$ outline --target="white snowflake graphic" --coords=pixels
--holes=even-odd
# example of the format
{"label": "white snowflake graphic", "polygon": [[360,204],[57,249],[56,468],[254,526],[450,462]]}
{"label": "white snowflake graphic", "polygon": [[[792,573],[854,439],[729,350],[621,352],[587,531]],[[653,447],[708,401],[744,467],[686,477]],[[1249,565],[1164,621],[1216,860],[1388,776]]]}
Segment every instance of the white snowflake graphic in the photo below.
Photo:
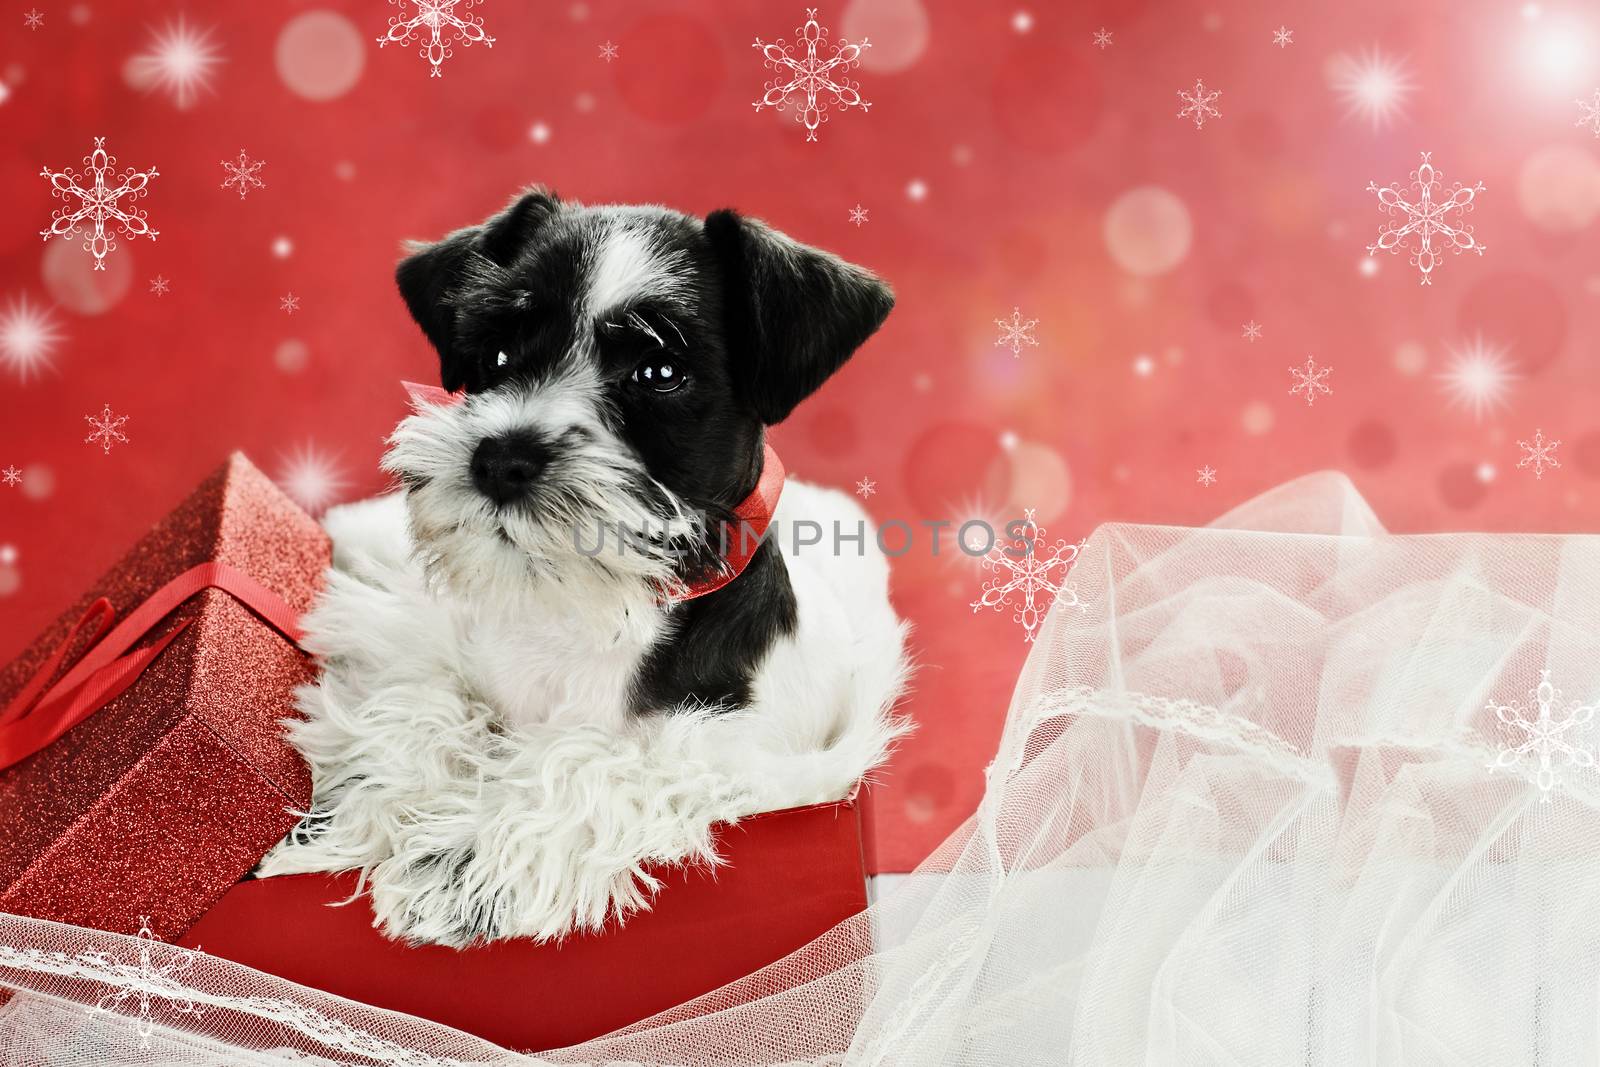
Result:
{"label": "white snowflake graphic", "polygon": [[1521,440],[1516,441],[1518,445],[1526,454],[1516,465],[1519,470],[1532,465],[1535,472],[1536,480],[1542,480],[1543,469],[1548,466],[1554,469],[1560,469],[1560,464],[1554,455],[1561,442],[1557,440],[1545,441],[1542,434],[1542,428],[1536,428],[1536,432],[1532,443]]}
{"label": "white snowflake graphic", "polygon": [[99,999],[92,1011],[125,1014],[124,1005],[138,1005],[132,1016],[141,1048],[150,1048],[149,1039],[154,1029],[154,1009],[158,1000],[174,1014],[197,1015],[207,1010],[185,995],[186,987],[175,979],[190,968],[194,960],[194,952],[184,948],[158,966],[153,961],[152,946],[158,943],[150,926],[150,919],[142,915],[138,933],[139,949],[137,963],[130,963],[98,950],[83,953],[79,959],[96,965],[105,977],[95,976],[114,988]]}
{"label": "white snowflake graphic", "polygon": [[1317,368],[1314,357],[1308,355],[1303,368],[1297,367],[1289,368],[1290,373],[1298,382],[1289,389],[1290,395],[1304,395],[1307,405],[1312,406],[1318,393],[1331,395],[1331,389],[1323,380],[1331,374],[1332,367]]}
{"label": "white snowflake graphic", "polygon": [[415,7],[416,13],[409,18],[399,15],[391,16],[386,36],[377,39],[380,48],[389,43],[408,44],[418,37],[423,38],[418,54],[428,59],[431,69],[430,77],[442,77],[441,64],[453,55],[453,41],[459,41],[463,47],[477,42],[491,48],[496,39],[486,34],[481,18],[470,13],[477,0],[389,0],[404,11],[408,4]]}
{"label": "white snowflake graphic", "polygon": [[1252,320],[1242,327],[1242,335],[1245,340],[1252,343],[1257,340],[1262,336],[1262,327]]}
{"label": "white snowflake graphic", "polygon": [[24,21],[25,27],[31,30],[36,30],[42,26],[43,18],[43,14],[36,9],[32,9],[24,14]]}
{"label": "white snowflake graphic", "polygon": [[221,184],[222,188],[236,187],[241,200],[245,199],[247,192],[252,188],[263,188],[265,183],[256,175],[266,165],[264,161],[251,161],[245,151],[241,148],[237,162],[224,160],[220,164],[229,176]]}
{"label": "white snowflake graphic", "polygon": [[1094,35],[1093,44],[1103,51],[1113,43],[1113,33],[1102,26]]}
{"label": "white snowflake graphic", "polygon": [[103,411],[98,417],[89,415],[84,416],[85,421],[92,427],[91,433],[84,439],[86,444],[100,443],[105,454],[109,454],[114,445],[128,443],[128,437],[121,432],[121,428],[128,420],[127,416],[114,415],[108,405],[103,405]]}
{"label": "white snowflake graphic", "polygon": [[1216,483],[1216,471],[1208,464],[1197,471],[1197,482],[1208,487]]}
{"label": "white snowflake graphic", "polygon": [[816,8],[807,8],[805,25],[796,29],[797,38],[793,49],[781,38],[766,44],[758,36],[752,46],[762,51],[765,65],[777,73],[778,77],[765,83],[765,95],[753,105],[758,113],[766,106],[780,112],[794,106],[796,121],[806,126],[808,142],[816,142],[819,127],[828,120],[830,107],[843,111],[858,106],[865,114],[871,105],[861,97],[858,84],[847,77],[846,72],[860,63],[860,54],[871,46],[866,38],[857,44],[841,40],[830,47],[829,32],[818,24]]}
{"label": "white snowflake graphic", "polygon": [[159,297],[164,295],[170,290],[170,282],[159,274],[151,280],[149,286],[149,292],[153,293]]}
{"label": "white snowflake graphic", "polygon": [[299,309],[300,302],[300,298],[291,292],[280,299],[280,309],[288,314],[292,314]]}
{"label": "white snowflake graphic", "polygon": [[[40,174],[51,182],[53,195],[65,201],[68,206],[54,210],[50,228],[39,233],[46,240],[57,235],[69,240],[75,234],[85,234],[83,248],[95,256],[95,270],[104,270],[104,257],[117,247],[113,231],[119,228],[127,237],[144,236],[154,241],[159,231],[150,229],[146,214],[133,205],[133,201],[148,194],[147,184],[159,174],[155,168],[142,172],[129,167],[119,174],[112,172],[117,160],[104,149],[105,137],[95,137],[95,150],[83,160],[88,170],[81,175],[70,167],[58,172],[43,168]],[[118,205],[125,197],[129,203],[124,207]],[[93,177],[89,189],[82,185]]]}
{"label": "white snowflake graphic", "polygon": [[347,486],[347,481],[336,457],[325,454],[313,443],[307,443],[285,458],[280,474],[275,480],[280,487],[306,511],[315,514],[338,500]]}
{"label": "white snowflake graphic", "polygon": [[1020,356],[1020,350],[1023,345],[1038,347],[1038,342],[1030,333],[1040,320],[1034,319],[1023,320],[1019,308],[1014,307],[1013,314],[1009,320],[1001,319],[994,320],[996,325],[1002,331],[1000,337],[995,341],[996,346],[1010,347],[1015,358]]}
{"label": "white snowflake graphic", "polygon": [[1501,732],[1508,740],[1500,745],[1496,759],[1489,765],[1491,772],[1518,766],[1530,755],[1537,764],[1534,780],[1542,794],[1541,803],[1549,803],[1549,792],[1559,783],[1561,767],[1595,768],[1597,757],[1592,746],[1577,736],[1591,728],[1597,705],[1563,701],[1561,691],[1550,684],[1550,670],[1543,670],[1539,686],[1529,692],[1532,704],[1524,705],[1519,699],[1503,705],[1491,699],[1486,706],[1497,718]]}
{"label": "white snowflake graphic", "polygon": [[849,221],[859,227],[869,221],[868,216],[868,209],[866,209],[859,203],[849,212]]}
{"label": "white snowflake graphic", "polygon": [[599,46],[599,58],[603,58],[608,64],[618,57],[619,51],[618,46],[608,40]]}
{"label": "white snowflake graphic", "polygon": [[1273,31],[1273,44],[1278,45],[1281,49],[1293,43],[1293,30],[1280,26],[1279,30]]}
{"label": "white snowflake graphic", "polygon": [[[1448,197],[1436,199],[1443,190],[1443,182],[1430,161],[1431,152],[1422,152],[1422,164],[1409,176],[1417,197],[1415,204],[1408,200],[1397,182],[1383,188],[1370,181],[1366,191],[1376,193],[1386,215],[1402,215],[1403,223],[1381,226],[1377,242],[1367,247],[1369,256],[1381,251],[1398,252],[1409,237],[1417,237],[1410,249],[1410,262],[1420,270],[1420,284],[1431,285],[1431,275],[1444,251],[1462,252],[1471,251],[1481,256],[1485,249],[1473,237],[1473,229],[1459,218],[1472,210],[1475,196],[1484,190],[1482,182],[1467,188],[1457,181],[1448,191]],[[1458,215],[1454,227],[1447,221],[1452,214]],[[1436,238],[1444,239],[1436,248]]]}
{"label": "white snowflake graphic", "polygon": [[1576,126],[1589,128],[1596,138],[1600,138],[1600,89],[1596,89],[1590,101],[1577,100],[1576,102],[1582,114],[1575,124]]}
{"label": "white snowflake graphic", "polygon": [[32,305],[25,293],[9,300],[4,312],[0,312],[0,364],[24,382],[50,365],[51,356],[62,336],[50,309]]}
{"label": "white snowflake graphic", "polygon": [[215,68],[224,62],[211,37],[211,30],[196,31],[180,15],[176,21],[168,24],[151,42],[146,51],[133,57],[128,68],[132,82],[147,91],[158,88],[168,90],[178,108],[186,110],[194,104],[202,91],[210,89]]}
{"label": "white snowflake graphic", "polygon": [[2,482],[7,486],[14,486],[20,483],[21,479],[21,471],[13,465],[9,465],[0,472],[0,482]]}
{"label": "white snowflake graphic", "polygon": [[864,477],[856,483],[856,492],[864,499],[868,498],[876,492],[876,482],[870,478]]}
{"label": "white snowflake graphic", "polygon": [[983,584],[980,598],[970,604],[975,613],[985,608],[1013,607],[1013,620],[1023,625],[1025,642],[1032,642],[1038,627],[1053,601],[1086,610],[1074,587],[1064,583],[1064,579],[1085,543],[1070,544],[1059,539],[1052,543],[1045,543],[1043,528],[1036,524],[1034,509],[1027,509],[1025,520],[1007,527],[1007,535],[1015,535],[1009,545],[996,545],[983,558],[981,566],[997,575]]}
{"label": "white snowflake graphic", "polygon": [[1181,118],[1192,118],[1197,130],[1202,129],[1206,119],[1220,117],[1220,111],[1211,105],[1223,94],[1221,90],[1206,90],[1202,80],[1197,79],[1193,90],[1180,90],[1176,93],[1187,105],[1176,114]]}

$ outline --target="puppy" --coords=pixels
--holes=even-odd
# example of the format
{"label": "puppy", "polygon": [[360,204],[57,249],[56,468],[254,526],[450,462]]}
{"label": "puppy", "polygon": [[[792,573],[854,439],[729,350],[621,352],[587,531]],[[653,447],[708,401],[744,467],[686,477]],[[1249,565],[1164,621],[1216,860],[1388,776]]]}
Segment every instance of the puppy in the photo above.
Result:
{"label": "puppy", "polygon": [[[440,360],[442,383],[455,402],[420,402],[393,434],[384,462],[402,491],[327,514],[336,562],[305,630],[324,667],[288,728],[315,773],[314,812],[263,864],[262,875],[361,867],[380,924],[395,937],[459,945],[509,934],[549,939],[602,926],[648,904],[660,865],[717,861],[711,827],[759,811],[841,798],[883,761],[906,724],[891,710],[906,681],[905,627],[888,604],[887,567],[865,515],[848,495],[787,481],[766,538],[746,552],[752,532],[731,521],[768,502],[781,481],[764,433],[825,382],[880,325],[894,302],[888,286],[869,273],[728,210],[702,220],[658,207],[583,207],[536,188],[484,223],[415,249],[396,271],[401,296]],[[794,534],[799,520],[818,523],[823,541],[806,547]]]}

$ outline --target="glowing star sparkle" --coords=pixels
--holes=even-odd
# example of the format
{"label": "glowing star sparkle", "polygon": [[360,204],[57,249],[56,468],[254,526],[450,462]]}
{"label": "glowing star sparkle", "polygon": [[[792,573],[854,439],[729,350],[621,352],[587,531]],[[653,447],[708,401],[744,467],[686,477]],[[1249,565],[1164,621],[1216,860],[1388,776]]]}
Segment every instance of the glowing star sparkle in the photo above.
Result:
{"label": "glowing star sparkle", "polygon": [[1600,89],[1596,89],[1590,102],[1581,100],[1576,101],[1581,113],[1580,117],[1574,125],[1590,129],[1596,138],[1600,138]]}
{"label": "glowing star sparkle", "polygon": [[258,172],[266,165],[264,161],[251,161],[245,151],[241,148],[237,162],[224,160],[220,164],[229,176],[221,184],[222,188],[236,188],[241,200],[245,199],[247,192],[252,188],[263,188],[265,184],[263,180],[257,177]]}
{"label": "glowing star sparkle", "polygon": [[1420,270],[1420,284],[1432,285],[1431,275],[1446,250],[1458,254],[1470,251],[1481,256],[1486,249],[1474,238],[1473,227],[1464,223],[1464,215],[1472,210],[1475,196],[1486,189],[1481,182],[1469,188],[1456,181],[1442,200],[1438,198],[1445,190],[1440,176],[1430,162],[1431,153],[1423,152],[1421,165],[1410,176],[1416,199],[1410,201],[1397,182],[1381,188],[1371,181],[1366,190],[1375,193],[1384,212],[1400,219],[1381,226],[1377,241],[1366,248],[1369,256],[1381,251],[1394,253],[1406,248],[1411,264]]}
{"label": "glowing star sparkle", "polygon": [[1191,118],[1197,130],[1202,129],[1207,119],[1220,117],[1220,111],[1211,105],[1223,94],[1221,90],[1207,90],[1202,81],[1197,79],[1193,90],[1178,90],[1177,95],[1187,104],[1176,115],[1181,118]]}
{"label": "glowing star sparkle", "polygon": [[860,64],[861,53],[871,46],[866,38],[855,44],[842,40],[830,46],[829,31],[819,26],[816,8],[808,8],[804,25],[796,29],[797,38],[792,48],[781,38],[767,44],[757,37],[753,46],[762,52],[765,65],[777,73],[778,77],[765,83],[765,95],[753,105],[757,113],[768,107],[780,112],[794,106],[796,121],[806,127],[806,142],[816,142],[819,127],[829,120],[829,108],[844,111],[858,106],[864,114],[870,109],[870,103],[862,98],[858,84],[846,76],[846,72]]}
{"label": "glowing star sparkle", "polygon": [[1571,767],[1592,769],[1597,765],[1594,748],[1577,737],[1592,725],[1596,710],[1596,704],[1562,700],[1562,692],[1550,683],[1550,671],[1543,670],[1540,685],[1530,692],[1531,704],[1525,705],[1517,699],[1505,705],[1490,700],[1486,706],[1495,716],[1508,742],[1502,742],[1495,760],[1489,766],[1490,772],[1521,766],[1527,756],[1535,763],[1534,780],[1542,795],[1541,803],[1549,803],[1549,792],[1559,783],[1561,769]]}
{"label": "glowing star sparkle", "polygon": [[1517,379],[1503,353],[1486,342],[1480,335],[1464,348],[1452,350],[1452,360],[1448,369],[1438,376],[1450,398],[1452,405],[1470,409],[1475,421],[1480,421],[1490,410],[1505,404],[1505,394],[1511,382]]}
{"label": "glowing star sparkle", "polygon": [[23,294],[9,300],[0,317],[0,364],[23,382],[50,365],[51,357],[62,335],[49,309],[32,305]]}
{"label": "glowing star sparkle", "polygon": [[870,478],[864,477],[856,483],[856,491],[863,499],[867,499],[876,492],[876,482]]}
{"label": "glowing star sparkle", "polygon": [[1014,358],[1020,356],[1020,350],[1023,345],[1038,347],[1038,342],[1032,335],[1031,331],[1039,323],[1037,319],[1022,320],[1019,308],[1014,308],[1011,320],[999,319],[994,320],[1001,333],[994,345],[1008,347],[1012,350]]}
{"label": "glowing star sparkle", "polygon": [[286,458],[280,474],[275,480],[282,489],[308,512],[317,513],[339,499],[347,484],[343,471],[334,459],[319,451],[314,444],[306,444]]}
{"label": "glowing star sparkle", "polygon": [[1404,66],[1400,61],[1387,58],[1376,50],[1364,51],[1359,58],[1346,55],[1338,57],[1333,66],[1332,85],[1345,102],[1348,115],[1366,118],[1376,132],[1403,112],[1405,99],[1414,87]]}
{"label": "glowing star sparkle", "polygon": [[104,257],[117,247],[114,232],[118,230],[130,237],[142,236],[154,240],[159,232],[149,227],[146,214],[132,204],[147,193],[148,182],[159,175],[155,168],[141,172],[130,167],[114,174],[116,159],[104,149],[105,137],[96,137],[94,151],[82,160],[88,169],[80,175],[71,166],[59,172],[43,167],[40,175],[50,181],[53,195],[67,203],[54,211],[50,228],[39,232],[45,240],[55,236],[69,239],[76,234],[84,234],[83,248],[94,255],[96,270],[104,270]]}
{"label": "glowing star sparkle", "polygon": [[1314,356],[1308,356],[1303,367],[1292,367],[1288,369],[1297,382],[1289,391],[1289,395],[1304,395],[1308,407],[1312,406],[1318,393],[1331,395],[1331,389],[1323,380],[1331,374],[1332,367],[1316,367]]}
{"label": "glowing star sparkle", "polygon": [[404,12],[409,4],[416,12],[407,19],[403,14],[391,16],[387,33],[376,41],[381,48],[389,43],[408,44],[415,39],[421,39],[419,54],[429,62],[431,68],[430,77],[442,77],[441,65],[453,55],[453,43],[458,42],[464,47],[478,42],[491,49],[496,38],[488,36],[480,18],[469,13],[477,0],[389,0]]}
{"label": "glowing star sparkle", "polygon": [[1064,579],[1085,543],[1069,544],[1060,539],[1048,544],[1043,540],[1044,530],[1035,522],[1033,509],[1027,509],[1025,521],[1010,523],[1005,533],[1012,538],[1010,545],[996,545],[981,559],[981,566],[997,575],[983,584],[980,598],[969,605],[975,613],[986,608],[1013,607],[1013,620],[1023,625],[1025,642],[1033,642],[1038,626],[1053,602],[1086,610],[1074,587],[1064,583]]}
{"label": "glowing star sparkle", "polygon": [[135,85],[146,90],[161,89],[170,93],[177,107],[186,110],[194,104],[202,92],[210,90],[215,71],[224,61],[214,44],[209,30],[197,31],[180,16],[153,37],[146,50],[130,59],[129,78]]}
{"label": "glowing star sparkle", "polygon": [[98,416],[85,415],[84,419],[91,427],[91,431],[84,440],[87,444],[99,443],[105,454],[109,454],[114,445],[128,443],[129,438],[121,432],[121,427],[127,423],[129,417],[114,415],[108,405],[103,405],[102,413]]}
{"label": "glowing star sparkle", "polygon": [[1561,442],[1557,440],[1545,441],[1542,435],[1542,428],[1537,428],[1533,442],[1518,440],[1517,444],[1526,454],[1516,465],[1519,470],[1531,465],[1534,469],[1536,480],[1541,480],[1544,467],[1548,466],[1554,469],[1560,469],[1560,464],[1554,455]]}
{"label": "glowing star sparkle", "polygon": [[[101,980],[112,987],[91,1010],[98,1012],[128,1014],[126,1006],[137,1005],[137,1010],[131,1015],[141,1048],[149,1048],[154,1028],[154,1014],[159,1000],[161,1009],[184,1015],[202,1015],[206,1009],[184,995],[185,987],[176,977],[190,969],[195,957],[191,950],[170,948],[156,939],[148,917],[141,916],[141,927],[137,935],[139,947],[137,961],[131,963],[98,950],[87,952],[81,958],[110,976]],[[161,943],[161,954],[174,953],[158,965],[152,948]]]}

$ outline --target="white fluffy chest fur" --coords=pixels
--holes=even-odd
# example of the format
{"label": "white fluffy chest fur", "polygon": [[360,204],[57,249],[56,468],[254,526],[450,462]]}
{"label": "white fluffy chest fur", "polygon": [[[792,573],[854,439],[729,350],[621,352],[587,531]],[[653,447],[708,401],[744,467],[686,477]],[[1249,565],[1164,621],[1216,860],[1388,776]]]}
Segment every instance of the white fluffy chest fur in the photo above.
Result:
{"label": "white fluffy chest fur", "polygon": [[[852,535],[866,514],[845,494],[790,481],[774,520],[798,607],[795,633],[778,640],[757,667],[750,706],[732,709],[665,709],[641,716],[631,709],[629,689],[640,659],[670,624],[647,590],[569,589],[527,602],[511,617],[430,589],[411,552],[402,499],[394,495],[334,510],[324,520],[336,547],[327,590],[306,622],[308,645],[324,662],[320,683],[303,691],[291,735],[313,767],[318,831],[293,837],[268,857],[263,874],[362,867],[379,918],[392,934],[459,945],[475,936],[557,937],[646,905],[654,884],[646,865],[715,860],[712,825],[764,810],[838,799],[883,762],[906,724],[891,713],[906,677],[905,628],[888,603],[886,562],[868,537],[833,552],[832,529]],[[796,517],[818,521],[831,537],[795,553],[789,532]]]}

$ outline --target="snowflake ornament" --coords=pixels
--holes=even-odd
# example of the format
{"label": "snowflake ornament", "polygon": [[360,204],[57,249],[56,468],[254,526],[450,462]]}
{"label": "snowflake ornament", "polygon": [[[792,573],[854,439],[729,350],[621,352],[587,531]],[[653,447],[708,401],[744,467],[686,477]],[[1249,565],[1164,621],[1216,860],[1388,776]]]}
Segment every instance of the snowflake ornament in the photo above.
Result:
{"label": "snowflake ornament", "polygon": [[[131,237],[142,236],[154,240],[159,232],[150,228],[145,213],[132,204],[147,193],[148,182],[159,175],[155,168],[142,172],[129,167],[119,174],[114,172],[116,157],[109,155],[104,148],[105,138],[96,137],[94,151],[83,160],[88,169],[83,175],[69,167],[57,173],[44,166],[40,174],[51,182],[53,195],[65,201],[68,206],[54,210],[50,228],[40,232],[45,241],[56,235],[68,240],[75,234],[85,234],[83,248],[94,255],[94,270],[105,270],[104,257],[117,247],[114,230]],[[125,207],[118,203],[125,198],[128,202]],[[83,186],[92,179],[90,187]]]}
{"label": "snowflake ornament", "polygon": [[1033,642],[1037,628],[1053,602],[1058,602],[1087,611],[1073,586],[1063,583],[1085,542],[1070,544],[1059,539],[1052,543],[1045,543],[1043,528],[1036,523],[1033,509],[1026,509],[1024,522],[1011,524],[1006,533],[1015,534],[1009,546],[996,545],[982,559],[981,566],[997,575],[983,584],[980,598],[969,605],[975,613],[985,608],[1013,607],[1013,620],[1023,625],[1025,642]]}
{"label": "snowflake ornament", "polygon": [[299,309],[300,302],[300,298],[291,292],[280,298],[280,309],[286,313],[291,315]]}
{"label": "snowflake ornament", "polygon": [[185,995],[185,986],[176,979],[194,963],[194,951],[183,949],[160,965],[153,964],[152,946],[159,943],[155,937],[148,917],[141,916],[141,926],[137,935],[139,946],[137,962],[130,963],[98,950],[83,953],[81,959],[108,973],[108,977],[100,980],[113,987],[96,1004],[91,1011],[122,1014],[125,1003],[138,1005],[133,1020],[142,1048],[149,1048],[154,1028],[154,1009],[157,1001],[164,1002],[163,1007],[178,1015],[202,1015],[206,1009]]}
{"label": "snowflake ornament", "polygon": [[470,13],[477,0],[389,0],[404,12],[408,4],[416,9],[416,13],[407,19],[403,14],[391,16],[386,36],[377,39],[380,48],[389,43],[408,44],[420,37],[422,41],[418,54],[428,60],[431,68],[430,77],[442,77],[441,64],[453,55],[453,42],[459,41],[463,47],[480,42],[490,49],[496,39],[486,34],[481,18]]}
{"label": "snowflake ornament", "polygon": [[1273,44],[1278,45],[1281,49],[1293,43],[1293,31],[1281,25],[1279,29],[1273,32]]}
{"label": "snowflake ornament", "polygon": [[170,283],[163,275],[158,275],[151,279],[149,285],[149,291],[159,297],[164,296],[170,289]]}
{"label": "snowflake ornament", "polygon": [[793,105],[796,121],[807,128],[806,142],[816,142],[818,128],[829,119],[830,106],[842,111],[858,106],[865,114],[872,106],[861,97],[858,84],[845,76],[845,72],[860,64],[860,54],[871,46],[866,38],[856,45],[843,40],[830,46],[829,31],[819,26],[816,8],[807,8],[805,25],[796,29],[797,38],[792,49],[782,38],[766,44],[758,36],[752,46],[762,51],[765,65],[777,73],[778,77],[766,83],[764,96],[753,105],[757,113],[767,106],[781,112]]}
{"label": "snowflake ornament", "polygon": [[870,478],[864,477],[856,483],[856,492],[864,499],[870,498],[876,491],[876,482]]}
{"label": "snowflake ornament", "polygon": [[1242,327],[1242,335],[1245,340],[1252,343],[1257,340],[1262,336],[1262,327],[1252,320]]}
{"label": "snowflake ornament", "polygon": [[1559,440],[1545,441],[1542,435],[1542,428],[1537,428],[1532,444],[1518,439],[1517,444],[1526,454],[1516,465],[1519,470],[1532,465],[1535,472],[1536,480],[1542,480],[1542,473],[1545,466],[1560,470],[1560,464],[1554,453],[1561,443]]}
{"label": "snowflake ornament", "polygon": [[1014,307],[1013,314],[1009,320],[1001,319],[994,320],[996,325],[1001,331],[1000,337],[996,340],[995,345],[1009,347],[1012,351],[1015,358],[1020,356],[1020,350],[1023,345],[1038,347],[1038,342],[1032,335],[1031,331],[1039,323],[1037,319],[1022,320],[1019,308]]}
{"label": "snowflake ornament", "polygon": [[599,58],[603,58],[608,64],[618,57],[619,51],[618,46],[612,43],[609,39],[599,46]]}
{"label": "snowflake ornament", "polygon": [[89,415],[84,416],[85,421],[92,427],[91,432],[84,440],[88,444],[99,443],[102,447],[104,453],[108,455],[114,445],[128,443],[129,438],[121,432],[121,427],[128,421],[128,417],[114,415],[108,405],[103,405],[103,411],[98,417]]}
{"label": "snowflake ornament", "polygon": [[1307,406],[1313,406],[1317,393],[1331,395],[1331,389],[1324,381],[1331,373],[1332,367],[1317,368],[1314,357],[1308,355],[1303,368],[1295,367],[1289,368],[1290,373],[1298,382],[1289,389],[1289,395],[1304,395]]}
{"label": "snowflake ornament", "polygon": [[1575,124],[1576,126],[1589,128],[1596,138],[1600,138],[1600,89],[1596,89],[1591,101],[1576,100],[1582,114]]}
{"label": "snowflake ornament", "polygon": [[866,209],[859,203],[849,212],[849,221],[859,227],[869,221],[868,216],[868,209]]}
{"label": "snowflake ornament", "polygon": [[21,471],[13,465],[9,465],[0,472],[0,482],[9,487],[18,485],[21,480]]}
{"label": "snowflake ornament", "polygon": [[1208,464],[1202,468],[1197,470],[1197,482],[1208,487],[1216,483],[1216,471]]}
{"label": "snowflake ornament", "polygon": [[41,27],[43,22],[43,14],[34,8],[24,14],[24,23],[25,27],[31,30],[35,30]]}
{"label": "snowflake ornament", "polygon": [[[1377,242],[1367,247],[1369,257],[1380,251],[1395,253],[1414,235],[1416,239],[1408,250],[1410,262],[1420,270],[1420,284],[1431,285],[1431,274],[1445,251],[1461,252],[1471,251],[1481,256],[1485,249],[1473,237],[1473,228],[1462,221],[1462,217],[1472,210],[1475,196],[1486,189],[1481,182],[1469,188],[1456,181],[1443,200],[1436,199],[1443,190],[1443,183],[1430,161],[1431,152],[1423,152],[1420,167],[1411,173],[1411,185],[1416,191],[1416,202],[1408,200],[1397,182],[1383,188],[1370,181],[1366,191],[1375,193],[1386,214],[1402,216],[1403,224],[1390,223],[1381,227]],[[1436,238],[1444,238],[1436,248]],[[1455,226],[1448,220],[1455,215]]]}
{"label": "snowflake ornament", "polygon": [[1542,794],[1541,803],[1548,803],[1550,792],[1560,780],[1560,767],[1595,768],[1596,756],[1593,746],[1577,737],[1592,726],[1597,704],[1563,701],[1561,691],[1550,684],[1550,670],[1543,670],[1539,686],[1529,692],[1532,703],[1528,706],[1516,699],[1505,705],[1490,700],[1485,707],[1494,714],[1510,743],[1501,743],[1495,761],[1489,765],[1490,772],[1520,766],[1529,755],[1538,766],[1533,777]]}
{"label": "snowflake ornament", "polygon": [[251,161],[245,151],[241,148],[237,162],[223,160],[220,164],[229,176],[220,184],[223,189],[233,187],[237,188],[240,199],[244,200],[248,191],[252,188],[263,188],[265,183],[255,175],[266,165],[264,161]]}
{"label": "snowflake ornament", "polygon": [[1176,93],[1187,105],[1176,114],[1181,118],[1192,118],[1197,130],[1202,129],[1206,119],[1220,117],[1220,111],[1211,105],[1223,94],[1221,90],[1207,90],[1201,80],[1197,79],[1193,90],[1180,90]]}
{"label": "snowflake ornament", "polygon": [[1113,44],[1113,33],[1103,27],[1094,34],[1093,44],[1102,51]]}

